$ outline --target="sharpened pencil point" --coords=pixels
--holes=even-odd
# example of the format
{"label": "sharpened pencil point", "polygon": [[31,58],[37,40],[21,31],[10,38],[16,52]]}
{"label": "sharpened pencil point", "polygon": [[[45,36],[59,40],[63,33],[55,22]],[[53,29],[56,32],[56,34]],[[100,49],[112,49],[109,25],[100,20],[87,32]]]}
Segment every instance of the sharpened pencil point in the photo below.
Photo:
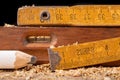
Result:
{"label": "sharpened pencil point", "polygon": [[34,64],[38,61],[37,60],[36,56],[32,56],[31,58],[31,62],[28,63],[30,64]]}

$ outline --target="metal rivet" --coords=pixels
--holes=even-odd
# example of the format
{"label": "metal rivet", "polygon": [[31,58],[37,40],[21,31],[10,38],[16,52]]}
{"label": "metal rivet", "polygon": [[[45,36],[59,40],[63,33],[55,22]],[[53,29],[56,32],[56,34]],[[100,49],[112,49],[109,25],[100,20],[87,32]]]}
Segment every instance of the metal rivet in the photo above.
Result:
{"label": "metal rivet", "polygon": [[50,13],[47,11],[42,11],[40,14],[40,20],[42,21],[51,19],[50,18]]}

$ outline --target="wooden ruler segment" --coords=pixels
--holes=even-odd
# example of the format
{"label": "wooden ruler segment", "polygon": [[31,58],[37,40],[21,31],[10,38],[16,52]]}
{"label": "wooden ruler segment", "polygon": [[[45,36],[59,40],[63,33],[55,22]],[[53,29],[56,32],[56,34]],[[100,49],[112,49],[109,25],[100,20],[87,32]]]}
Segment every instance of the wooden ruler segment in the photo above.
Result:
{"label": "wooden ruler segment", "polygon": [[33,6],[23,7],[18,9],[17,17],[17,21],[18,25],[42,25],[44,26],[53,25],[51,26],[56,25],[61,25],[78,26],[108,26],[106,27],[113,26],[120,26],[120,5],[77,5],[75,6]]}
{"label": "wooden ruler segment", "polygon": [[48,49],[49,55],[50,65],[51,63],[51,68],[52,70],[59,69],[66,69],[80,67],[93,65],[98,64],[110,62],[120,60],[120,37],[116,37],[118,38],[114,38],[102,40],[91,42],[86,43],[76,44],[65,46],[54,48],[52,49]]}

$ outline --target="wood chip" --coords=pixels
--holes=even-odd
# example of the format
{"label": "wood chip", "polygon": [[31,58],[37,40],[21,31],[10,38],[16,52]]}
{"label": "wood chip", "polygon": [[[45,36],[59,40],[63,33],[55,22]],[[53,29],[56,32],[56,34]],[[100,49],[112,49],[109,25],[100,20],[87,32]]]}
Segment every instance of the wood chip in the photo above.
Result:
{"label": "wood chip", "polygon": [[50,65],[48,64],[45,64],[41,65],[29,65],[26,67],[22,69],[16,70],[0,70],[0,80],[2,79],[3,80],[17,80],[15,79],[20,80],[40,80],[38,79],[43,80],[57,80],[55,79],[60,80],[79,80],[77,79],[82,80],[120,80],[120,67],[95,67],[81,68],[66,70],[56,70],[55,72],[51,72],[50,67]]}

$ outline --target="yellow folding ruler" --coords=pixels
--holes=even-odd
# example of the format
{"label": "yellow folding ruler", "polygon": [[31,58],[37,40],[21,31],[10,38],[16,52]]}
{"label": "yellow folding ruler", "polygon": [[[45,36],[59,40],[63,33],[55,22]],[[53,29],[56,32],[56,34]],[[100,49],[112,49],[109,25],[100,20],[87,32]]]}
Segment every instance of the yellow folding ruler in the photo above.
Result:
{"label": "yellow folding ruler", "polygon": [[56,48],[51,48],[53,49],[50,48],[48,49],[49,57],[51,68],[54,72],[55,69],[66,69],[80,67],[93,65],[98,64],[110,62],[120,60],[120,37],[116,37],[118,38],[114,38],[102,40],[90,42],[86,43],[76,44],[65,46],[58,47]]}
{"label": "yellow folding ruler", "polygon": [[74,6],[31,6],[19,8],[18,11],[17,21],[18,25],[42,25],[46,26],[50,25],[54,26],[52,25],[61,25],[78,26],[108,26],[106,27],[113,26],[120,26],[120,5],[78,5]]}

